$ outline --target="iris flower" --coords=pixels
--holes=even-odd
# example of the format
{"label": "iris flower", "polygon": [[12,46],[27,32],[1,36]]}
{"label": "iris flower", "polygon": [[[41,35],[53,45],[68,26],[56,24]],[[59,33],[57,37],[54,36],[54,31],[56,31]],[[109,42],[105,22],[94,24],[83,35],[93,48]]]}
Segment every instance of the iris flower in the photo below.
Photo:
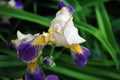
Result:
{"label": "iris flower", "polygon": [[32,39],[33,40],[39,36],[41,34],[38,33],[33,35],[31,34],[26,34],[26,35],[21,33],[20,31],[17,31],[17,39],[11,41],[10,45],[8,46],[12,46],[17,50],[18,56],[21,60],[28,63],[35,62],[36,62],[36,60],[38,57],[40,55],[42,46],[38,45],[40,46],[34,46],[30,43],[32,43]]}
{"label": "iris flower", "polygon": [[[20,31],[17,31],[17,36],[18,38],[14,40],[12,40],[12,42],[13,46],[17,49],[18,55],[18,56],[20,59],[28,64],[28,67],[25,78],[27,79],[25,80],[59,80],[57,76],[55,75],[49,75],[49,76],[45,78],[45,76],[44,72],[40,69],[38,68],[37,64],[37,60],[38,58],[41,53],[42,49],[45,44],[46,43],[42,43],[44,42],[43,36],[44,37],[43,35],[35,34],[34,35],[30,34],[26,34],[26,35],[21,33]],[[38,41],[41,41],[41,45],[37,46],[34,44],[36,44],[38,39],[37,38],[41,39]],[[47,63],[51,61],[47,59],[48,62]],[[36,40],[35,41],[35,42],[32,41]],[[46,61],[46,58],[45,59]]]}
{"label": "iris flower", "polygon": [[78,44],[85,42],[86,40],[81,37],[78,33],[78,29],[74,26],[73,20],[72,22],[73,18],[72,15],[74,11],[72,7],[73,6],[69,6],[65,4],[62,2],[60,2],[59,5],[60,10],[56,13],[56,17],[51,21],[51,25],[48,31],[50,39],[50,42],[54,43],[57,46],[63,46],[70,49],[72,58],[73,58],[73,60],[76,65],[81,67],[85,65],[90,54],[89,50],[87,48],[83,47],[82,47]]}

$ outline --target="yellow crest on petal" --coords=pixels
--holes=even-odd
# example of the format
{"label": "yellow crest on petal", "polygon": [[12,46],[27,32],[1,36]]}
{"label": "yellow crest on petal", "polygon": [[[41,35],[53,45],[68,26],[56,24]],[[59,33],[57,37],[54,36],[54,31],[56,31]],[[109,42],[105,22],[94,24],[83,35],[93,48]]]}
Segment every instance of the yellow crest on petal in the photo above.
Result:
{"label": "yellow crest on petal", "polygon": [[45,43],[45,37],[46,36],[42,35],[40,36],[33,41],[32,45],[36,46],[42,44],[40,43]]}
{"label": "yellow crest on petal", "polygon": [[74,45],[67,46],[67,48],[69,48],[80,54],[82,54],[82,52],[83,52],[81,47],[77,44]]}

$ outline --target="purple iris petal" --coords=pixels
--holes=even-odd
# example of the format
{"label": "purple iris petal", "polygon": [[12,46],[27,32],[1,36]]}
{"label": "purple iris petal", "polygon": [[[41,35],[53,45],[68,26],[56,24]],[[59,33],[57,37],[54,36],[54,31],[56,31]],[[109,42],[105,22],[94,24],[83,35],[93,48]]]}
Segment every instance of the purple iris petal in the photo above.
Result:
{"label": "purple iris petal", "polygon": [[70,14],[73,14],[74,10],[72,6],[68,6],[63,2],[59,2],[58,6],[61,10],[62,7],[66,7],[69,11]]}
{"label": "purple iris petal", "polygon": [[83,51],[83,55],[84,55],[86,59],[90,56],[90,53],[88,49],[84,47],[81,47]]}
{"label": "purple iris petal", "polygon": [[62,7],[66,7],[66,4],[63,2],[59,2],[58,6],[61,10]]}
{"label": "purple iris petal", "polygon": [[84,56],[84,55],[77,53],[74,52],[72,55],[73,60],[76,65],[80,67],[81,67],[85,65],[87,61],[85,57]]}
{"label": "purple iris petal", "polygon": [[58,76],[54,75],[49,75],[48,78],[47,76],[45,80],[59,80]]}
{"label": "purple iris petal", "polygon": [[18,49],[18,54],[20,59],[27,62],[32,60],[36,58],[38,56],[39,52],[39,47],[37,46],[33,46],[32,47],[31,42],[27,42],[22,44],[18,47],[17,51]]}
{"label": "purple iris petal", "polygon": [[22,9],[23,8],[23,4],[19,1],[16,1],[15,7],[17,8],[15,9]]}
{"label": "purple iris petal", "polygon": [[70,14],[73,14],[74,12],[74,10],[72,6],[66,6],[69,11]]}
{"label": "purple iris petal", "polygon": [[12,50],[16,50],[16,49],[15,45],[11,42],[9,43],[8,44],[8,48]]}
{"label": "purple iris petal", "polygon": [[47,66],[51,66],[53,64],[53,60],[49,57],[45,57],[43,61],[43,63]]}
{"label": "purple iris petal", "polygon": [[43,72],[38,69],[37,69],[32,73],[29,71],[27,71],[26,75],[26,79],[24,80],[45,80],[45,76]]}
{"label": "purple iris petal", "polygon": [[82,55],[81,53],[74,52],[76,51],[71,51],[72,53],[72,57],[74,62],[77,66],[82,67],[85,65],[86,65],[87,61],[88,56],[89,58],[90,53],[88,49],[84,47],[81,47],[83,51]]}

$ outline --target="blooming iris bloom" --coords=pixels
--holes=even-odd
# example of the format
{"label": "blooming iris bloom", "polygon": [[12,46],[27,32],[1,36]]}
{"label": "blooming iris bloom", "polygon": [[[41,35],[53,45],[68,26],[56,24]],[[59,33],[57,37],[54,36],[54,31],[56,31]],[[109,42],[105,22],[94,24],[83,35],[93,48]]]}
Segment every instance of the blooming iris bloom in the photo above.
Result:
{"label": "blooming iris bloom", "polygon": [[[14,40],[12,40],[12,44],[10,43],[15,48],[17,49],[18,55],[21,60],[28,63],[28,67],[27,72],[25,77],[26,79],[27,80],[58,80],[58,78],[55,74],[52,78],[52,74],[51,77],[50,75],[51,79],[50,78],[46,79],[48,78],[45,79],[45,75],[42,70],[40,70],[37,66],[37,59],[41,53],[41,51],[43,47],[46,43],[44,41],[43,35],[35,34],[34,35],[28,34],[27,35],[23,34],[19,31],[17,31],[17,36],[18,38]],[[37,43],[37,40],[41,41],[41,45],[37,46],[39,45],[36,46],[35,44]],[[35,41],[35,42],[32,41],[36,40]]]}
{"label": "blooming iris bloom", "polygon": [[72,20],[73,18],[71,12],[69,11],[69,7],[63,6],[57,13],[55,18],[51,21],[51,25],[48,31],[49,33],[51,42],[55,43],[57,46],[66,46],[75,44],[79,44],[80,43],[85,42],[85,38],[84,40],[83,38],[79,36],[78,31],[78,30],[74,25],[73,21]]}
{"label": "blooming iris bloom", "polygon": [[48,31],[49,32],[50,40],[53,43],[57,45],[55,46],[63,46],[70,49],[71,51],[71,55],[73,59],[73,60],[76,65],[81,67],[85,65],[87,61],[87,59],[90,54],[88,49],[84,47],[79,46],[79,43],[81,43],[85,42],[85,38],[84,40],[83,38],[79,36],[78,31],[78,30],[74,25],[73,21],[71,20],[73,19],[72,15],[74,11],[72,7],[70,6],[68,6],[62,2],[60,2],[59,5],[60,9],[61,8],[57,13],[55,18],[51,21],[51,25]]}
{"label": "blooming iris bloom", "polygon": [[[17,39],[11,41],[12,43],[13,44],[9,43],[12,44],[9,46],[12,46],[17,50],[18,56],[22,61],[26,62],[31,65],[31,63],[36,62],[36,61],[38,57],[41,53],[42,46],[41,45],[37,46],[33,46],[32,43],[33,40],[39,36],[39,33],[33,35],[31,34],[26,34],[26,35],[21,33],[20,31],[17,31]],[[31,69],[32,71],[33,67],[32,65],[30,69]]]}

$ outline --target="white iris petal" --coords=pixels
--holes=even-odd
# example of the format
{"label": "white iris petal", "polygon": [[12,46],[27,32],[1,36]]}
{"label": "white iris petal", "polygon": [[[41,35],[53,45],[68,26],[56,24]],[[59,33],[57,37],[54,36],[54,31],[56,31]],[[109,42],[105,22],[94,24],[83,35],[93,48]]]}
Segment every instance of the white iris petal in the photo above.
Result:
{"label": "white iris petal", "polygon": [[22,33],[19,31],[17,31],[17,39],[13,40],[12,41],[13,44],[17,47],[22,43],[30,41],[38,37],[39,35],[39,33],[33,35],[31,34],[26,34],[26,35]]}
{"label": "white iris petal", "polygon": [[84,40],[83,38],[79,36],[78,31],[78,30],[74,25],[71,17],[68,22],[66,24],[64,30],[64,35],[67,41],[70,45],[73,44],[78,44],[84,42],[85,42],[85,38]]}
{"label": "white iris petal", "polygon": [[58,46],[65,46],[74,44],[78,44],[84,42],[85,42],[85,38],[84,40],[83,38],[79,36],[78,31],[78,30],[74,25],[73,21],[72,20],[72,15],[71,15],[66,7],[63,7],[62,9],[57,12],[56,17],[52,20],[51,25],[49,29],[50,37],[52,41],[53,39],[53,43],[54,43]]}

